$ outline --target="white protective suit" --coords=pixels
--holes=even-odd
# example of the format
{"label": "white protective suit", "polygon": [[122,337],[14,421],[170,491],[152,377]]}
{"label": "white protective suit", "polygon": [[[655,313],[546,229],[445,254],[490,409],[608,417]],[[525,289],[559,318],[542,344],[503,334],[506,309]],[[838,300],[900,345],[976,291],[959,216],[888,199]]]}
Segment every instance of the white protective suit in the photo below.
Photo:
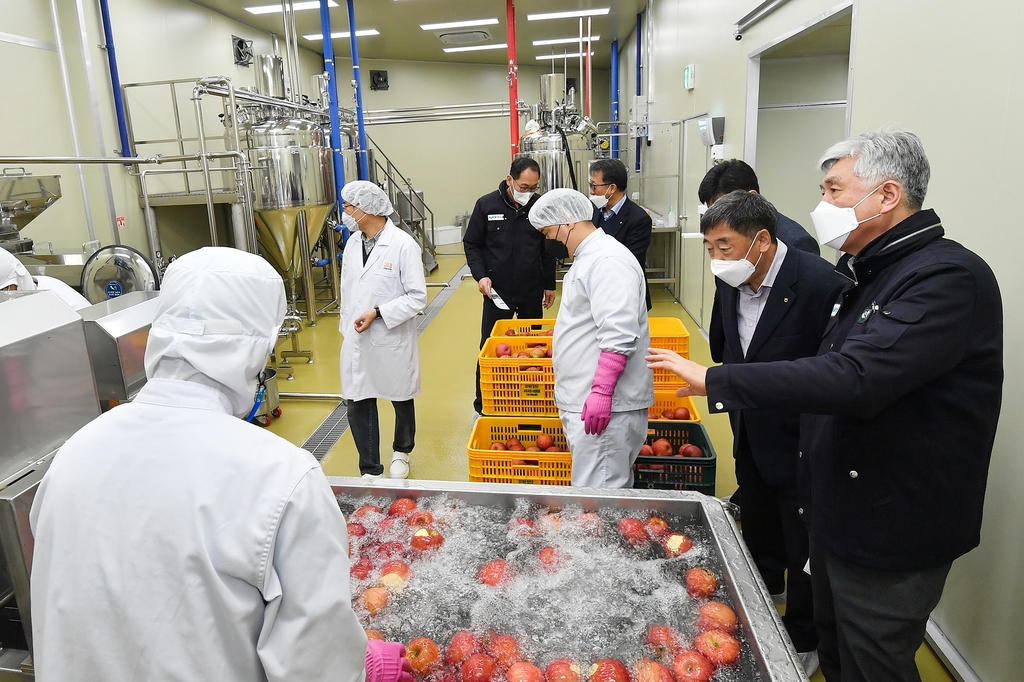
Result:
{"label": "white protective suit", "polygon": [[47,290],[52,291],[60,297],[63,302],[76,311],[93,305],[84,296],[62,281],[53,277],[36,275],[34,278],[37,290]]}
{"label": "white protective suit", "polygon": [[134,402],[114,408],[80,430],[61,448],[40,486],[30,517],[36,541],[31,581],[35,672],[40,682],[191,680],[243,681],[298,680],[364,681],[366,638],[350,604],[346,522],[318,464],[311,455],[276,436],[238,418],[251,408],[256,379],[276,338],[285,309],[282,279],[264,259],[234,249],[207,248],[184,255],[168,268],[146,352],[147,383]]}
{"label": "white protective suit", "polygon": [[[412,237],[394,225],[389,219],[380,233],[376,245],[363,265],[363,233],[355,230],[346,244],[343,258],[341,278],[341,317],[339,329],[344,336],[340,363],[342,395],[345,399],[357,401],[372,398],[400,401],[410,400],[420,393],[420,382],[416,317],[426,304],[426,287],[420,248]],[[364,333],[355,332],[354,323],[359,315],[378,307],[381,315]]]}
{"label": "white protective suit", "polygon": [[14,283],[19,291],[49,290],[54,292],[63,302],[76,311],[92,305],[87,299],[65,283],[55,278],[47,276],[32,276],[25,267],[15,256],[4,249],[0,248],[0,291]]}

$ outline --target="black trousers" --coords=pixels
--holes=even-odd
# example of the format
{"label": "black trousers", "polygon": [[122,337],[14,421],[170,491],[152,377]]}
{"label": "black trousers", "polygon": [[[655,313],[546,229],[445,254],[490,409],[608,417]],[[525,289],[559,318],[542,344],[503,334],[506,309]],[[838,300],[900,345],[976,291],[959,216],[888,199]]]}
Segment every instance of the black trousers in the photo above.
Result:
{"label": "black trousers", "polygon": [[911,571],[888,571],[864,566],[839,557],[812,542],[810,548],[811,573],[815,603],[815,620],[819,635],[819,663],[827,682],[921,682],[914,656],[923,641],[928,617],[939,601],[951,564],[934,569]]}
{"label": "black trousers", "polygon": [[772,595],[787,592],[786,610],[782,620],[798,653],[817,649],[818,639],[814,621],[815,609],[810,577],[803,570],[809,555],[807,528],[800,516],[797,486],[774,486],[764,480],[753,459],[744,429],[741,428],[737,451],[736,474],[743,493],[742,519],[741,526],[743,537],[765,583]]}
{"label": "black trousers", "polygon": [[[482,349],[494,326],[495,322],[516,317],[523,319],[538,319],[543,317],[543,293],[532,302],[513,302],[506,299],[505,301],[509,306],[510,310],[503,310],[494,305],[489,297],[482,296],[483,304],[480,348]],[[482,413],[482,398],[480,386],[480,368],[478,363],[476,370],[476,395],[474,403],[474,410],[478,413]]]}
{"label": "black trousers", "polygon": [[[348,416],[350,426],[359,456],[360,473],[379,475],[385,471],[380,458],[380,438],[377,400],[372,398],[358,401],[348,401]],[[416,428],[414,400],[392,402],[395,412],[395,427],[393,450],[398,452],[409,453],[414,449]]]}

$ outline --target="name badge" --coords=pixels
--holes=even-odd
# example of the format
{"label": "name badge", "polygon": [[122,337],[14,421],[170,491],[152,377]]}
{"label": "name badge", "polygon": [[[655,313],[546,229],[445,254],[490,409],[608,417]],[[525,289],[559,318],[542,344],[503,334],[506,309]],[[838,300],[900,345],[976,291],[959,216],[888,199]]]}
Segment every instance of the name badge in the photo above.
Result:
{"label": "name badge", "polygon": [[383,270],[388,271],[393,271],[393,263],[388,261],[384,261],[382,267]]}
{"label": "name badge", "polygon": [[488,221],[504,221],[505,219],[504,214],[488,214]]}
{"label": "name badge", "polygon": [[839,312],[841,308],[841,304],[837,303],[836,303],[833,308],[830,317],[835,317]]}

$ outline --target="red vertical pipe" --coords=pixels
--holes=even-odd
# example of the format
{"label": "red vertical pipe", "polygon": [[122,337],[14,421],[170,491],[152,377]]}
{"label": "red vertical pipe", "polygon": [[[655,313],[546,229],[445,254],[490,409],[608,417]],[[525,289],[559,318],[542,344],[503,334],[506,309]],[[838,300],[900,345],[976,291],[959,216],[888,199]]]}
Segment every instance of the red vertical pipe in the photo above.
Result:
{"label": "red vertical pipe", "polygon": [[506,0],[507,16],[508,75],[510,106],[510,123],[511,151],[513,159],[519,150],[519,131],[518,94],[516,39],[515,16],[514,0]]}
{"label": "red vertical pipe", "polygon": [[591,53],[592,43],[592,20],[589,16],[587,19],[587,41],[585,46],[586,56],[586,100],[584,113],[587,118],[591,117],[592,61]]}

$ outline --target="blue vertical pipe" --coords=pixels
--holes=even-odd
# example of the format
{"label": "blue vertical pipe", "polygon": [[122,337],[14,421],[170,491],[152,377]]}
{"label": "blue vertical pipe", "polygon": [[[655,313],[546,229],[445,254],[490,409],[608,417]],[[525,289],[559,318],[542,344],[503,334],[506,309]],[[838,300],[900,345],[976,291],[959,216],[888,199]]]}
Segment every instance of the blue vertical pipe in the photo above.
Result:
{"label": "blue vertical pipe", "polygon": [[[339,102],[333,45],[331,35],[331,22],[330,18],[328,0],[320,0],[320,15],[324,49],[324,64],[328,79],[328,103],[331,127],[330,138],[336,191],[335,198],[336,202],[342,202],[341,191],[345,183],[345,177],[342,153],[339,111]],[[347,227],[342,226],[343,243],[347,242],[348,232]]]}
{"label": "blue vertical pipe", "polygon": [[122,95],[109,10],[108,0],[99,0],[104,34],[104,38],[112,87],[115,110],[121,147],[121,155],[126,158],[131,156],[124,104]]}
{"label": "blue vertical pipe", "polygon": [[[642,14],[638,13],[635,35],[636,35],[636,94],[638,98],[642,95]],[[635,170],[638,174],[641,169],[641,151],[642,137],[636,137],[636,147]]]}
{"label": "blue vertical pipe", "polygon": [[353,67],[353,77],[356,83],[356,109],[359,145],[359,151],[357,155],[359,180],[369,180],[368,161],[366,152],[367,144],[365,130],[360,71],[356,32],[354,0],[347,0],[348,20],[350,36],[349,37]]}
{"label": "blue vertical pipe", "polygon": [[[619,85],[618,44],[617,40],[613,40],[611,47],[611,110],[610,115],[613,122],[618,120],[619,112]],[[611,130],[612,135],[611,140],[611,153],[613,158],[618,158],[619,154],[618,125],[613,124]]]}

